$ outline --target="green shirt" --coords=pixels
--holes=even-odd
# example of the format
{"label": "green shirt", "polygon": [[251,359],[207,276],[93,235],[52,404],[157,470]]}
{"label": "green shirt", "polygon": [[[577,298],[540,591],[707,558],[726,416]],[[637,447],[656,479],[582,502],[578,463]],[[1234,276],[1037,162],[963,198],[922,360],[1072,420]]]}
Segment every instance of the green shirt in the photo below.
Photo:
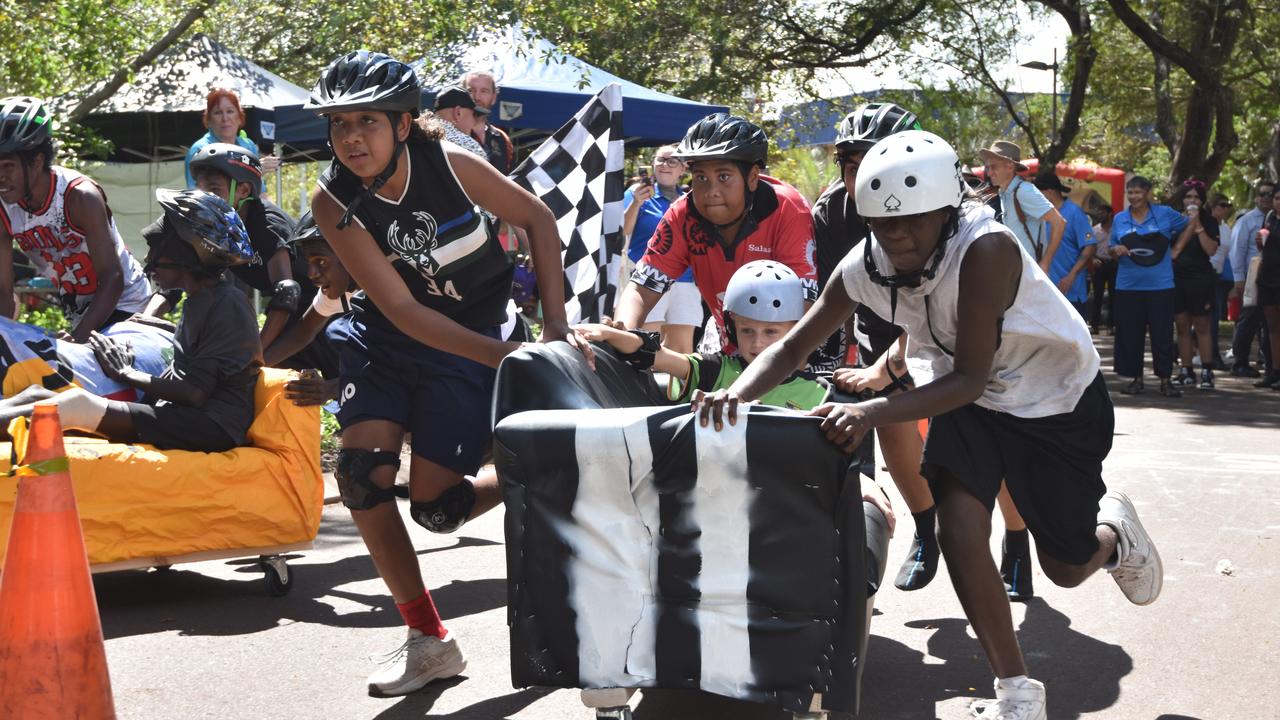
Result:
{"label": "green shirt", "polygon": [[[710,356],[695,354],[685,355],[690,363],[690,375],[679,395],[671,399],[677,402],[689,401],[695,388],[708,392],[728,388],[744,371],[746,364],[739,354],[729,355],[718,353]],[[761,404],[806,411],[818,406],[826,396],[827,386],[814,374],[799,371],[758,399]]]}

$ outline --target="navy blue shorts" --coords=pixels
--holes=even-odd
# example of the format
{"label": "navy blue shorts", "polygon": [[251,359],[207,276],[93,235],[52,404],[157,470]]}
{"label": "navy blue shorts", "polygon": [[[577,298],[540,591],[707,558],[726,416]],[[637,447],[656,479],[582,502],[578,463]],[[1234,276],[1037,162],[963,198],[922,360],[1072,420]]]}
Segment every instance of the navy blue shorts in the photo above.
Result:
{"label": "navy blue shorts", "polygon": [[[411,434],[412,453],[461,474],[475,474],[491,447],[490,408],[496,373],[494,368],[423,344],[399,332],[367,325],[350,313],[330,323],[326,336],[338,351],[340,384],[338,421],[343,430],[368,419],[395,422]],[[477,331],[498,339],[499,327]]]}

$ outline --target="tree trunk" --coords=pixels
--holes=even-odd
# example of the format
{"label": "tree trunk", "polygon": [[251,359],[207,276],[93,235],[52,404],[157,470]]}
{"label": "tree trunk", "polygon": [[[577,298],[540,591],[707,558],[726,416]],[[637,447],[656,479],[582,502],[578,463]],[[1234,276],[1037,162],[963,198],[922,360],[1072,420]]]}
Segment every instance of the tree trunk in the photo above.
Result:
{"label": "tree trunk", "polygon": [[1057,134],[1040,157],[1041,167],[1051,168],[1066,159],[1067,153],[1080,129],[1080,117],[1083,110],[1089,79],[1097,57],[1097,51],[1093,43],[1091,19],[1087,9],[1079,0],[1036,0],[1060,14],[1066,21],[1071,31],[1068,52],[1072,74],[1068,98]]}
{"label": "tree trunk", "polygon": [[79,102],[75,107],[62,121],[68,124],[77,124],[91,112],[108,99],[122,86],[127,82],[130,76],[148,65],[173,44],[209,9],[216,4],[217,0],[201,0],[197,4],[191,7],[180,21],[146,51],[121,68],[101,87]]}

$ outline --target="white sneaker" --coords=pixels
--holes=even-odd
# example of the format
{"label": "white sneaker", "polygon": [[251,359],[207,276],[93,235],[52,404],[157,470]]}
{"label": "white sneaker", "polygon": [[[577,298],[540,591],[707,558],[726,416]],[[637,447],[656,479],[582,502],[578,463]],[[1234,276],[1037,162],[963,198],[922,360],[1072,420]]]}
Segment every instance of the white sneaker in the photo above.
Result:
{"label": "white sneaker", "polygon": [[970,707],[973,717],[982,720],[1046,720],[1046,693],[1044,683],[1024,677],[1013,683],[1005,682],[1011,686],[1003,687],[999,678],[995,682],[995,700],[976,700]]}
{"label": "white sneaker", "polygon": [[420,630],[409,628],[407,642],[382,658],[383,666],[368,678],[368,689],[370,696],[385,697],[405,695],[420,689],[432,681],[456,676],[466,668],[466,661],[451,633],[443,640],[433,635],[424,635]]}
{"label": "white sneaker", "polygon": [[1118,562],[1109,572],[1127,598],[1133,603],[1139,605],[1148,605],[1157,599],[1162,589],[1163,571],[1162,561],[1154,544],[1138,518],[1137,512],[1130,498],[1123,492],[1111,489],[1099,502],[1098,522],[1112,527],[1118,535],[1117,554]]}

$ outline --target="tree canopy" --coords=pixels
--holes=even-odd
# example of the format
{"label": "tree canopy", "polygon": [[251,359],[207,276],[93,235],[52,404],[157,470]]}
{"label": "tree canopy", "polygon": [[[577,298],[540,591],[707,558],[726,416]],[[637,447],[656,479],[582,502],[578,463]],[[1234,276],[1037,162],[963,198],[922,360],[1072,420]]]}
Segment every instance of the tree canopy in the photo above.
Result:
{"label": "tree canopy", "polygon": [[[1194,175],[1239,194],[1251,180],[1280,171],[1280,65],[1269,61],[1280,30],[1280,13],[1259,11],[1257,0],[1020,0],[1020,8],[1067,25],[1071,34],[1060,64],[1060,113],[1054,124],[1048,97],[1015,98],[994,70],[1039,40],[1021,35],[1007,8],[994,9],[979,0],[865,0],[836,4],[805,0],[763,0],[749,5],[721,0],[668,3],[649,0],[426,0],[412,3],[233,0],[0,0],[0,21],[9,31],[0,36],[0,93],[49,97],[78,92],[109,77],[122,82],[171,44],[199,31],[299,85],[309,87],[328,60],[359,45],[408,59],[422,57],[432,48],[466,39],[479,29],[520,21],[570,52],[617,75],[678,95],[727,104],[741,112],[759,115],[775,86],[801,86],[814,96],[833,94],[818,81],[824,71],[890,61],[902,65],[941,62],[959,71],[961,80],[944,87],[890,88],[939,131],[967,154],[998,136],[1007,136],[1046,161],[1084,157],[1162,178],[1172,185]],[[74,152],[92,151],[91,138],[66,121],[61,131]],[[77,97],[82,111],[91,110],[95,98]]]}

